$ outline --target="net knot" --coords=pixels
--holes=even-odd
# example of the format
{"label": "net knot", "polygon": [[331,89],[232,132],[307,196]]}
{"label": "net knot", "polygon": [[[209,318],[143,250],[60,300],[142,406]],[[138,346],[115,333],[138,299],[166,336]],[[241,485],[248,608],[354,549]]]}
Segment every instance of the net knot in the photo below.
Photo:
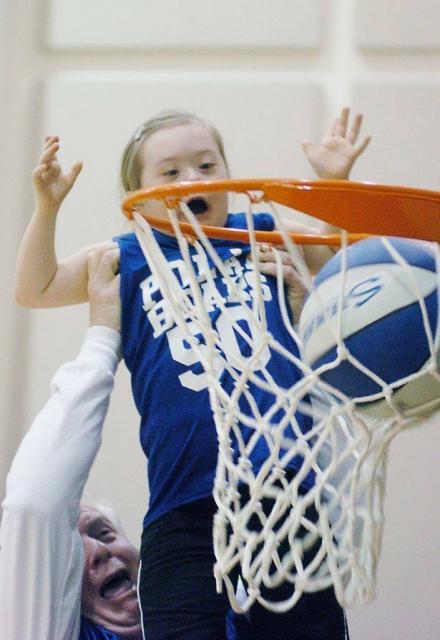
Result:
{"label": "net knot", "polygon": [[264,515],[263,505],[262,505],[261,501],[256,501],[254,504],[254,513],[261,515]]}
{"label": "net knot", "polygon": [[240,500],[241,496],[240,492],[238,490],[234,489],[231,487],[228,492],[228,497],[232,500]]}
{"label": "net knot", "polygon": [[278,466],[274,466],[272,470],[272,475],[275,480],[285,478],[286,474],[285,470],[282,467]]}
{"label": "net knot", "polygon": [[338,361],[345,360],[349,359],[350,355],[350,351],[349,350],[346,346],[344,342],[340,342],[337,347],[337,355]]}
{"label": "net knot", "polygon": [[244,456],[240,456],[238,460],[238,465],[241,469],[246,470],[252,469],[252,464],[248,457]]}
{"label": "net knot", "polygon": [[247,588],[249,599],[252,601],[256,600],[260,595],[260,589],[254,584],[248,584]]}
{"label": "net knot", "polygon": [[382,394],[383,398],[387,401],[389,405],[393,407],[394,406],[393,395],[393,389],[388,385],[384,385],[382,389]]}
{"label": "net knot", "polygon": [[437,375],[438,375],[438,366],[435,355],[433,353],[431,358],[426,366],[426,372],[430,374]]}
{"label": "net knot", "polygon": [[296,447],[298,454],[302,454],[305,455],[310,451],[310,447],[306,440],[302,438],[298,438],[296,442]]}

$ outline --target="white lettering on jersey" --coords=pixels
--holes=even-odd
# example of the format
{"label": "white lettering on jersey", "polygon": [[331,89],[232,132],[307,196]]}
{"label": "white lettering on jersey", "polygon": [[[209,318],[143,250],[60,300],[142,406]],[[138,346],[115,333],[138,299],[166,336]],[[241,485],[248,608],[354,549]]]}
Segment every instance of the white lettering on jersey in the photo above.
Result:
{"label": "white lettering on jersey", "polygon": [[154,337],[156,338],[169,329],[174,326],[174,320],[172,312],[167,302],[163,299],[161,299],[147,312],[147,316],[154,330]]}
{"label": "white lettering on jersey", "polygon": [[[255,352],[255,343],[261,333],[253,318],[238,301],[250,302],[253,296],[256,274],[250,259],[243,264],[235,257],[231,257],[225,264],[227,276],[220,279],[226,290],[226,294],[223,298],[215,284],[216,269],[212,268],[206,279],[207,262],[198,255],[193,256],[198,275],[198,280],[205,280],[200,284],[205,308],[212,316],[219,312],[213,321],[219,338],[216,355],[209,359],[213,367],[210,374],[218,378],[222,375],[226,362],[237,371],[243,371],[247,364],[248,358],[240,351],[240,343],[246,348],[246,343],[253,345],[251,352]],[[204,365],[208,364],[208,346],[204,344],[198,322],[188,318],[184,329],[174,322],[173,310],[163,298],[154,277],[150,275],[141,284],[143,305],[153,329],[155,338],[166,332],[170,353],[174,361],[188,367],[188,371],[179,376],[181,385],[196,392],[208,387],[207,375],[204,370],[197,374],[190,368],[200,362]],[[191,296],[189,280],[184,261],[180,259],[169,263],[182,286],[182,293]],[[265,276],[261,273],[263,299],[266,303],[273,298]],[[259,358],[259,368],[267,367],[270,357],[270,349],[266,346],[261,352]],[[240,252],[239,248],[234,253]]]}
{"label": "white lettering on jersey", "polygon": [[[166,333],[170,350],[173,360],[189,367],[200,362],[204,362],[209,355],[208,352],[209,347],[201,342],[201,335],[199,331],[198,326],[193,320],[186,323],[186,329],[192,334],[193,338],[184,335],[180,327],[176,326]],[[207,388],[208,384],[207,374],[204,371],[197,374],[190,370],[185,373],[178,376],[182,386],[195,391],[199,391]],[[219,378],[224,368],[224,361],[219,352],[213,359],[213,375]]]}

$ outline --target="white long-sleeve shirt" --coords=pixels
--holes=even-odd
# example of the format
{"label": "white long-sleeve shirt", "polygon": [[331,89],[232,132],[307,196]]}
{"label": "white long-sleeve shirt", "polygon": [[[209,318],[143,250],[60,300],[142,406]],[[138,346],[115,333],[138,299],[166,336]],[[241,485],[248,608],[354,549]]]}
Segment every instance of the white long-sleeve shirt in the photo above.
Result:
{"label": "white long-sleeve shirt", "polygon": [[0,636],[2,640],[77,640],[79,635],[81,586],[84,559],[82,542],[77,527],[80,501],[87,478],[101,442],[101,433],[108,406],[118,360],[120,334],[102,325],[88,329],[81,351],[74,361],[64,364],[56,373],[51,384],[51,398],[34,421],[18,450],[8,475],[0,535]]}

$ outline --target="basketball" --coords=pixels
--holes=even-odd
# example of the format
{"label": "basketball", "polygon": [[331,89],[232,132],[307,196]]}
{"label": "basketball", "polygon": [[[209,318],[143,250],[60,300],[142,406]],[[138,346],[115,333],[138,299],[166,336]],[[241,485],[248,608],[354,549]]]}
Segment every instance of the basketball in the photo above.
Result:
{"label": "basketball", "polygon": [[[371,238],[354,244],[336,254],[318,274],[302,311],[298,329],[303,343],[303,361],[318,372],[321,379],[359,403],[359,407],[375,415],[387,415],[395,409],[401,413],[411,415],[428,411],[440,402],[439,313],[439,276],[437,272],[435,245],[401,238]],[[386,389],[391,401],[387,401],[384,394]]]}

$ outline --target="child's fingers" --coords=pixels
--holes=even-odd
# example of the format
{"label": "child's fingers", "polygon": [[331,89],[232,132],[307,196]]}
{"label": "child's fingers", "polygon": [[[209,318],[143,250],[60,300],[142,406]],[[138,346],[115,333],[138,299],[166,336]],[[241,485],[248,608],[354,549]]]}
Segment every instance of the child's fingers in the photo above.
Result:
{"label": "child's fingers", "polygon": [[59,167],[57,156],[57,152],[59,148],[59,144],[55,142],[43,152],[38,159],[38,165],[45,165],[48,171],[53,167]]}
{"label": "child's fingers", "polygon": [[[281,268],[281,271],[284,283],[288,286],[298,286],[301,290],[306,291],[306,288],[301,278],[297,272],[293,265],[283,264]],[[275,277],[278,277],[278,266],[273,262],[269,263],[265,263],[260,265],[260,269],[261,273]]]}
{"label": "child's fingers", "polygon": [[336,121],[335,135],[345,137],[346,135],[350,111],[349,107],[344,107],[341,111],[339,118]]}
{"label": "child's fingers", "polygon": [[346,130],[349,114],[349,107],[344,107],[341,111],[340,115],[334,119],[325,137],[344,136]]}
{"label": "child's fingers", "polygon": [[47,148],[44,151],[41,155],[39,159],[39,164],[47,164],[51,163],[56,160],[56,153],[58,152],[59,148],[59,144],[55,142],[54,142]]}
{"label": "child's fingers", "polygon": [[52,180],[58,168],[53,164],[43,164],[39,165],[33,170],[32,175],[33,182],[38,186],[42,186]]}
{"label": "child's fingers", "polygon": [[323,137],[333,137],[336,135],[336,131],[338,124],[338,120],[336,117],[332,122],[325,136]]}
{"label": "child's fingers", "polygon": [[57,136],[49,135],[45,137],[45,141],[43,146],[43,150],[47,149],[49,147],[54,143],[59,143],[59,137]]}
{"label": "child's fingers", "polygon": [[304,153],[308,154],[308,152],[312,149],[314,145],[313,144],[310,140],[306,139],[301,142],[301,147]]}
{"label": "child's fingers", "polygon": [[264,245],[260,246],[259,259],[260,263],[267,263],[271,262],[276,263],[276,259],[275,254],[279,255],[282,264],[289,265],[294,265],[293,259],[287,251],[269,247]]}
{"label": "child's fingers", "polygon": [[73,184],[81,171],[84,164],[80,161],[74,164],[66,176],[69,181]]}
{"label": "child's fingers", "polygon": [[50,170],[50,166],[46,164],[41,164],[36,167],[35,168],[32,173],[32,179],[34,183],[38,186],[42,185],[46,180],[47,176],[47,172]]}
{"label": "child's fingers", "polygon": [[[281,272],[281,274],[285,285],[289,287],[294,287],[295,291],[303,296],[306,290],[306,285],[296,269],[295,259],[283,248],[272,247],[269,245],[261,244],[259,247],[259,267],[262,274],[278,277]],[[278,267],[278,259],[282,263]]]}
{"label": "child's fingers", "polygon": [[55,145],[59,148],[60,144],[59,143],[59,138],[54,136],[52,136],[48,138],[43,146],[41,155],[45,154],[45,153]]}
{"label": "child's fingers", "polygon": [[32,173],[32,178],[34,182],[38,182],[42,180],[42,175],[43,173],[46,169],[46,165],[37,165],[39,166],[35,167]]}
{"label": "child's fingers", "polygon": [[372,136],[367,136],[358,146],[355,150],[355,159],[360,155],[361,155],[368,145],[370,143]]}
{"label": "child's fingers", "polygon": [[355,143],[358,137],[362,123],[363,117],[363,115],[359,113],[355,115],[351,129],[347,136],[348,141],[352,143],[353,144]]}

